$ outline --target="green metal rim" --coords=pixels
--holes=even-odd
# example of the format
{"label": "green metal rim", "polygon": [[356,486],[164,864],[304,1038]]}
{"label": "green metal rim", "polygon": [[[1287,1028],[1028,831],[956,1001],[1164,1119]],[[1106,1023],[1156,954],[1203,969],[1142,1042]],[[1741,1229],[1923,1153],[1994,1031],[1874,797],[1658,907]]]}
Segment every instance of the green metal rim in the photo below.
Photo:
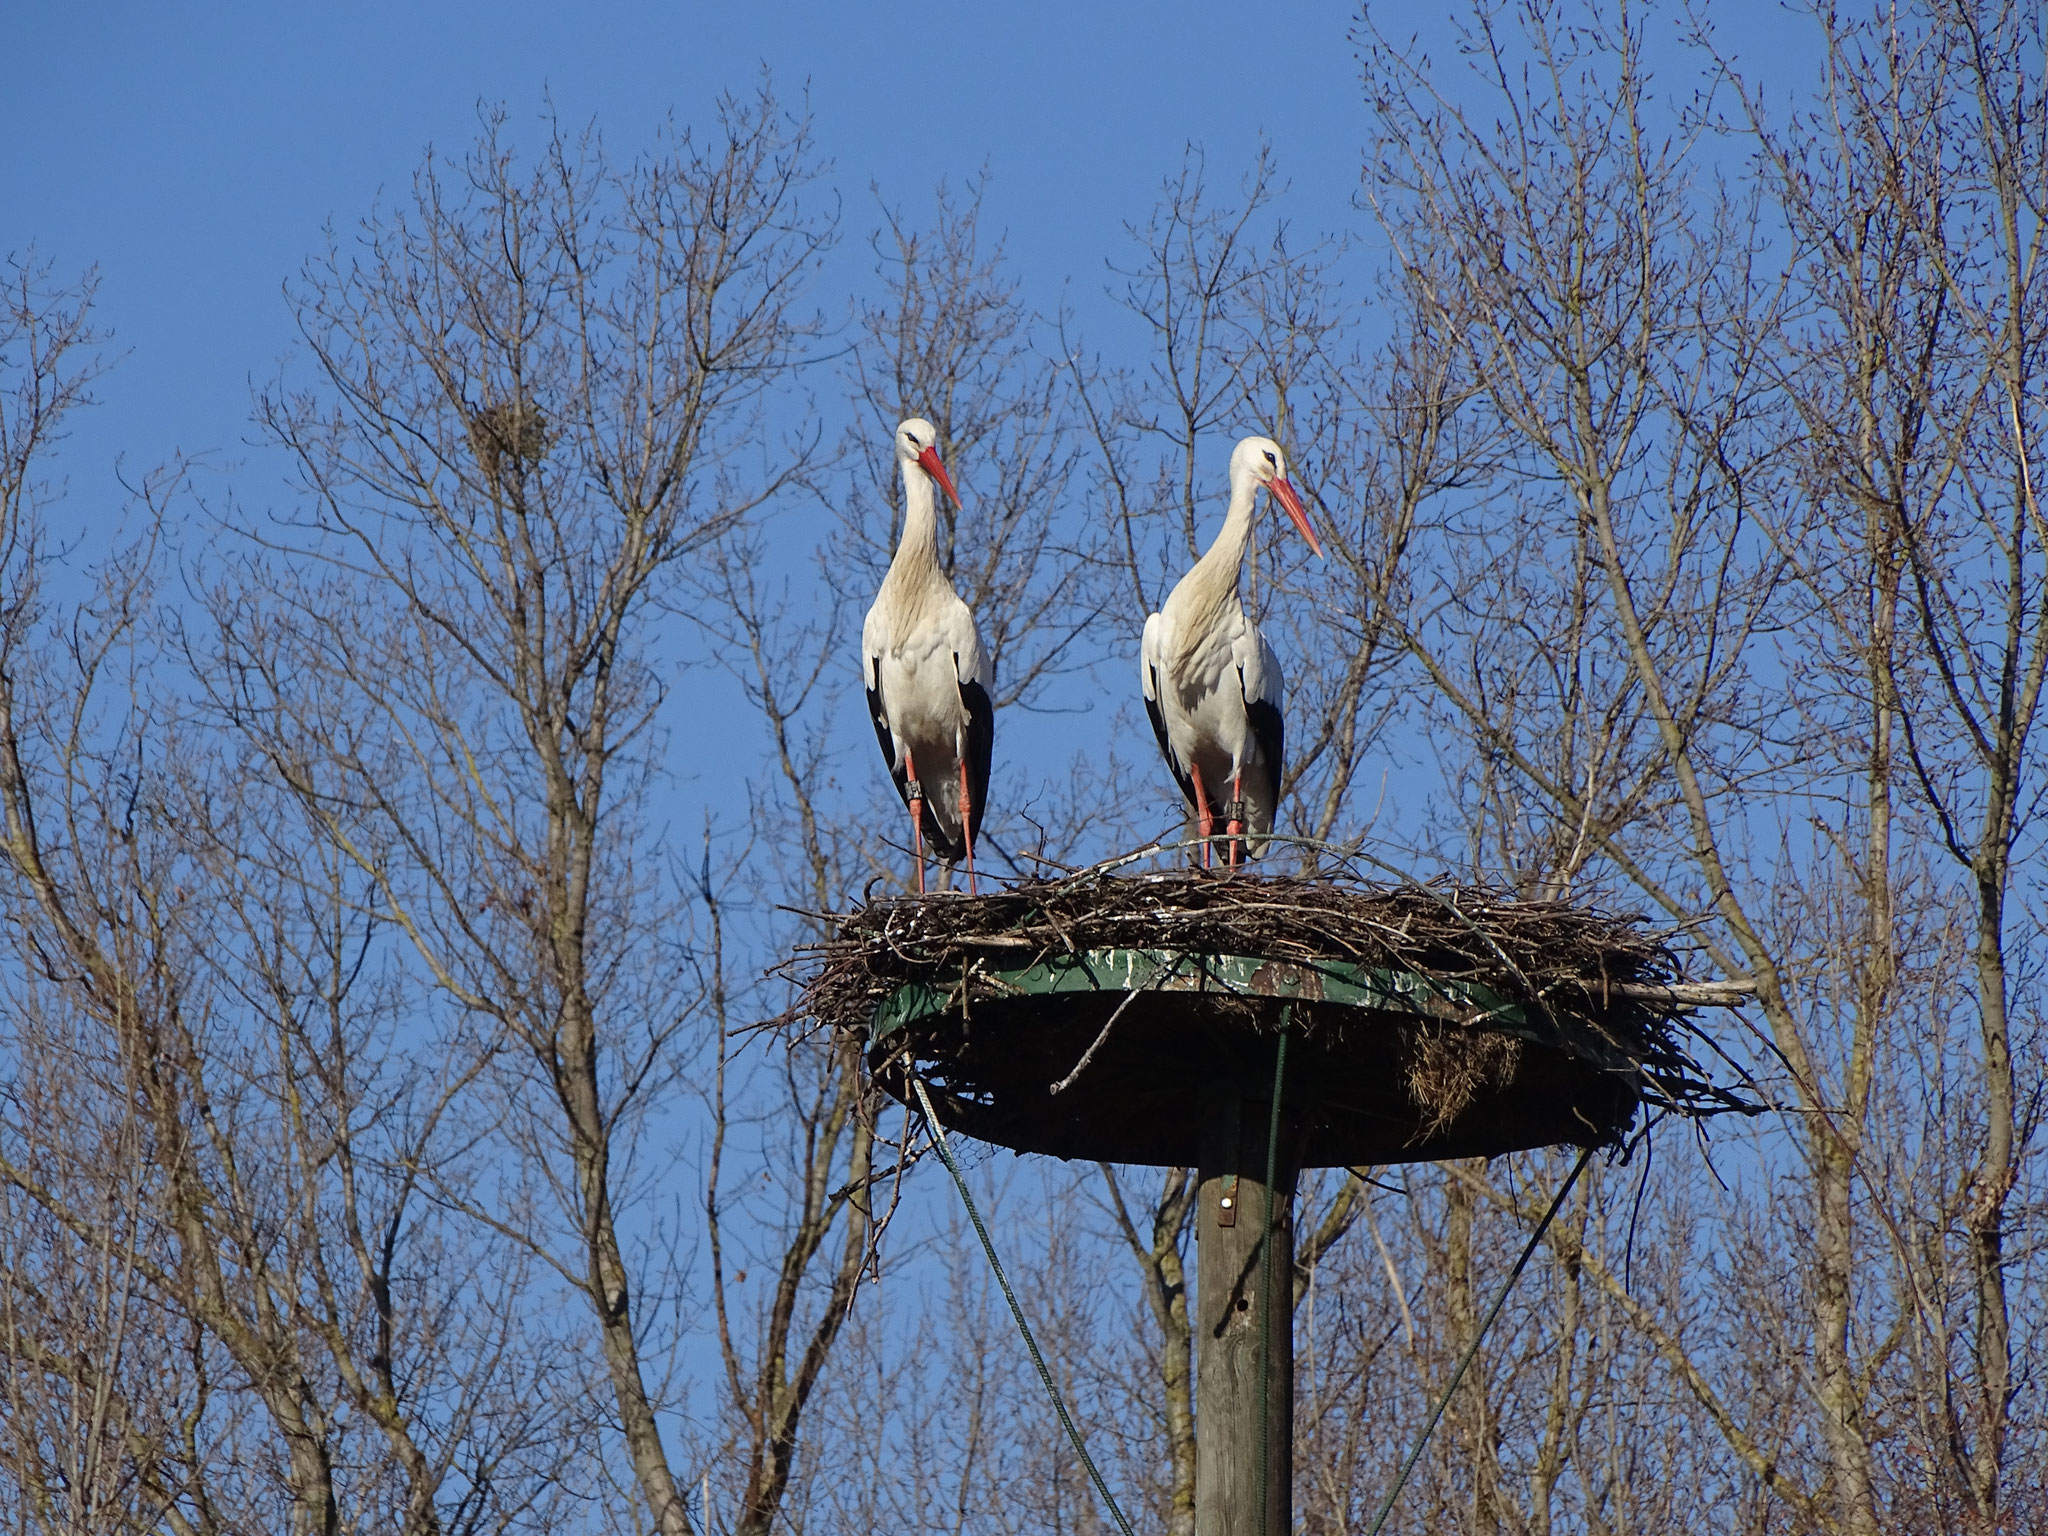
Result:
{"label": "green metal rim", "polygon": [[[970,960],[977,1001],[1068,993],[1125,993],[1142,990],[1312,1001],[1413,1016],[1498,1031],[1599,1059],[1620,1056],[1606,1041],[1547,1010],[1532,1010],[1475,983],[1331,960],[1297,963],[1249,956],[1194,954],[1167,950],[1110,948],[1052,956],[1016,968]],[[878,1043],[903,1027],[960,1009],[962,986],[959,980],[905,982],[881,1000],[870,1024],[870,1043]]]}

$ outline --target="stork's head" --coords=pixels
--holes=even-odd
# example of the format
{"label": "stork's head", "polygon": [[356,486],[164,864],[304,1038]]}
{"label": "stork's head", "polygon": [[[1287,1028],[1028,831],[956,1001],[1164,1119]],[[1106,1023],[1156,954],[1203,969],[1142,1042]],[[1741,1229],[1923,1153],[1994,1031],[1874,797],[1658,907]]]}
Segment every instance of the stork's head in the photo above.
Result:
{"label": "stork's head", "polygon": [[1231,463],[1231,479],[1234,486],[1248,478],[1254,483],[1268,488],[1319,557],[1323,555],[1323,550],[1309,521],[1301,499],[1288,480],[1285,455],[1278,443],[1265,436],[1250,436],[1241,440],[1235,448]]}
{"label": "stork's head", "polygon": [[906,479],[910,473],[910,466],[914,465],[939,483],[957,506],[961,505],[961,499],[938,454],[936,428],[926,419],[914,417],[901,422],[896,432],[896,456],[905,467]]}

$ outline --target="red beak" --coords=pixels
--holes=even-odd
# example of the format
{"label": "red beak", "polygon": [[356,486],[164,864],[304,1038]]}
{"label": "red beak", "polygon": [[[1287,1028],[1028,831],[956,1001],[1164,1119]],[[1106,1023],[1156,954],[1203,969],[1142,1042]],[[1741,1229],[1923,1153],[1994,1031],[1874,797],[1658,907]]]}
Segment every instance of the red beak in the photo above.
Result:
{"label": "red beak", "polygon": [[940,484],[957,507],[962,505],[961,499],[947,471],[940,460],[936,445],[926,447],[919,453],[917,463]]}
{"label": "red beak", "polygon": [[1325,558],[1323,549],[1309,521],[1303,504],[1298,494],[1284,477],[1275,477],[1269,484],[1273,493],[1319,558]]}

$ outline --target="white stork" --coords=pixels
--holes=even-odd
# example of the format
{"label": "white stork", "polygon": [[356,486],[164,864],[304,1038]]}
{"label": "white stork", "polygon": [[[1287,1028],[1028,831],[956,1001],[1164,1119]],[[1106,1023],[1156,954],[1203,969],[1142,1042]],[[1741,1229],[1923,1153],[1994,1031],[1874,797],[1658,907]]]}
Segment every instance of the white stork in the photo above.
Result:
{"label": "white stork", "polygon": [[905,522],[900,544],[862,628],[862,659],[869,709],[884,758],[911,817],[919,893],[925,890],[924,845],[927,838],[948,869],[964,857],[974,887],[973,846],[981,825],[991,764],[993,665],[984,649],[971,611],[955,591],[939,563],[934,480],[960,505],[959,496],[937,453],[935,428],[920,417],[901,422],[894,439],[905,485]]}
{"label": "white stork", "polygon": [[1210,867],[1218,814],[1226,825],[1228,861],[1233,865],[1259,851],[1272,826],[1283,770],[1282,674],[1276,656],[1242,606],[1238,588],[1259,488],[1267,487],[1320,557],[1323,550],[1288,479],[1283,451],[1269,438],[1254,435],[1239,441],[1230,460],[1230,500],[1221,533],[1145,624],[1141,648],[1142,681],[1147,710],[1163,755],[1191,808],[1203,867]]}

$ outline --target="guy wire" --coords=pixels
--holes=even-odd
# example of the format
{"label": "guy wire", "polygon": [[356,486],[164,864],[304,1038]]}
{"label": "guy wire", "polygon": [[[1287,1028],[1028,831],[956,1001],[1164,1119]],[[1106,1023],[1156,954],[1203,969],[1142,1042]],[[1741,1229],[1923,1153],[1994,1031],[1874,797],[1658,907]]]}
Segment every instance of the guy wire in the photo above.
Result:
{"label": "guy wire", "polygon": [[1590,1146],[1584,1150],[1545,1213],[1483,1319],[1472,1342],[1459,1361],[1428,1422],[1403,1465],[1366,1535],[1379,1536],[1398,1498],[1488,1331],[1566,1198],[1596,1150]]}
{"label": "guy wire", "polygon": [[1123,1536],[1134,1536],[1134,1532],[1090,1456],[1037,1345],[1024,1314],[1001,1265],[989,1235],[962,1174],[951,1153],[946,1132],[934,1110],[922,1079],[912,1074],[910,1079],[934,1137],[941,1158],[952,1176],[995,1277],[1013,1315],[1031,1359],[1051,1399],[1059,1419],[1080,1460]]}

